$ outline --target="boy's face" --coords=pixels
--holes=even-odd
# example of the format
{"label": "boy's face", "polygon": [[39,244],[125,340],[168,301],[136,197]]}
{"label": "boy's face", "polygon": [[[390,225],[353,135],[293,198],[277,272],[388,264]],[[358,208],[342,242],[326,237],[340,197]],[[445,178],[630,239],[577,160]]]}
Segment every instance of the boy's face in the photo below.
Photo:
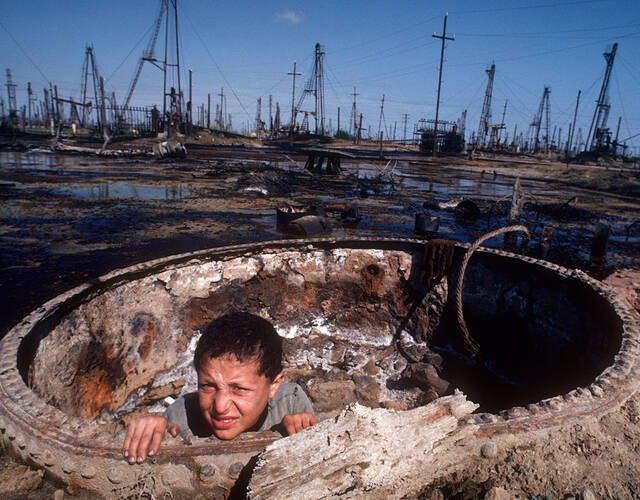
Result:
{"label": "boy's face", "polygon": [[214,435],[220,439],[232,439],[250,428],[258,421],[270,398],[274,397],[280,386],[283,376],[281,372],[272,382],[265,376],[259,373],[259,362],[256,358],[246,361],[240,361],[230,355],[214,358],[207,358],[198,372],[198,389],[200,409],[205,420],[210,426]]}

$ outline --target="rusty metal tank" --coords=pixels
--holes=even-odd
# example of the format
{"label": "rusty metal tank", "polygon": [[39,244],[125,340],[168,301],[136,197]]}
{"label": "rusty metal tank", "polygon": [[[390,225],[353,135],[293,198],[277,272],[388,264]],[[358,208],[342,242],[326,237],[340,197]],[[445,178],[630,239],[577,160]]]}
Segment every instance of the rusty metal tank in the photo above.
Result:
{"label": "rusty metal tank", "polygon": [[[219,498],[230,492],[252,458],[281,436],[271,432],[247,433],[234,440],[167,438],[157,456],[146,464],[130,466],[121,455],[124,422],[136,410],[162,411],[164,398],[195,389],[192,355],[201,328],[210,320],[231,309],[249,310],[270,320],[285,340],[285,373],[317,398],[324,383],[349,390],[336,407],[322,409],[335,416],[342,402],[358,402],[397,419],[426,403],[421,390],[399,383],[399,376],[411,361],[407,349],[440,346],[442,353],[456,352],[456,320],[453,311],[457,266],[426,288],[420,280],[425,241],[398,239],[318,239],[277,241],[218,248],[168,257],[118,270],[64,293],[40,307],[15,326],[0,343],[0,438],[15,454],[64,482],[115,498],[148,492],[152,495],[205,493]],[[522,434],[571,419],[603,414],[621,403],[637,389],[639,337],[638,317],[630,306],[600,282],[583,273],[535,259],[491,249],[479,249],[474,255],[465,275],[463,299],[467,321],[480,346],[484,364],[516,378],[522,365],[536,359],[533,379],[544,374],[559,382],[489,411],[480,410],[464,418],[476,438],[506,433]],[[455,244],[454,262],[459,262],[469,245]]]}

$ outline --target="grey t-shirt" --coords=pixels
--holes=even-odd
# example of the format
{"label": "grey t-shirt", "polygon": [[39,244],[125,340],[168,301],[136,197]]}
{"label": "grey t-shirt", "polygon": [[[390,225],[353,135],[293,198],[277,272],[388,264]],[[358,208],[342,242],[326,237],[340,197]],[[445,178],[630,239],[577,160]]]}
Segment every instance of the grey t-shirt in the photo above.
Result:
{"label": "grey t-shirt", "polygon": [[[303,389],[297,383],[282,383],[277,393],[268,403],[262,423],[251,430],[260,431],[271,429],[279,425],[285,415],[299,413],[313,413],[312,405]],[[211,435],[211,430],[202,417],[199,405],[197,392],[192,392],[180,397],[165,410],[164,417],[180,427],[180,435],[184,437],[190,436],[207,437]]]}

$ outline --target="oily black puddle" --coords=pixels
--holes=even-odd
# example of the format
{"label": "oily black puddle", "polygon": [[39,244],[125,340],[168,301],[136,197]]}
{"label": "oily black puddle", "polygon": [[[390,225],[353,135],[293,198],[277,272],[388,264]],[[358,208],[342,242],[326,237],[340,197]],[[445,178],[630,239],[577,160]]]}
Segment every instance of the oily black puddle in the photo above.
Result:
{"label": "oily black puddle", "polygon": [[[518,388],[510,393],[492,382],[478,388],[482,372],[474,370],[468,378],[444,351],[466,353],[455,310],[457,274],[466,249],[463,245],[430,246],[415,240],[356,239],[346,240],[327,239],[266,242],[193,252],[153,261],[109,274],[56,298],[25,319],[0,343],[0,389],[0,434],[19,456],[24,456],[65,482],[73,481],[103,493],[137,483],[142,472],[157,471],[154,494],[181,488],[192,491],[217,485],[226,489],[236,481],[233,473],[275,437],[249,434],[229,444],[196,437],[189,445],[169,438],[159,464],[132,468],[119,456],[123,433],[114,433],[122,415],[142,406],[155,410],[164,398],[196,387],[191,361],[198,333],[209,320],[231,309],[249,310],[269,319],[286,341],[286,376],[303,384],[319,410],[332,414],[353,401],[399,416],[459,388],[471,394],[490,412],[471,416],[480,433],[523,431],[566,419],[605,412],[633,390],[639,350],[637,316],[607,288],[584,274],[530,258],[488,250],[476,251],[465,275],[462,301],[470,332],[480,346],[477,366],[490,367],[495,376]],[[215,474],[197,475],[207,464]],[[447,267],[448,255],[453,256],[453,267]]]}
{"label": "oily black puddle", "polygon": [[69,195],[89,200],[131,199],[140,200],[174,200],[192,196],[193,192],[190,188],[182,184],[173,184],[162,186],[128,183],[110,183],[104,182],[96,185],[86,186],[73,186],[53,189],[52,193],[63,195]]}

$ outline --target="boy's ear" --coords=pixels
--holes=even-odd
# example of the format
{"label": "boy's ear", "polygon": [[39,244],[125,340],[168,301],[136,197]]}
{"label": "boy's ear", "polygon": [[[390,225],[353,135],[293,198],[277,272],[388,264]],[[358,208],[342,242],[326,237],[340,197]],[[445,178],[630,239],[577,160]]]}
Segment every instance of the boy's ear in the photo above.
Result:
{"label": "boy's ear", "polygon": [[271,383],[269,390],[269,399],[273,398],[276,394],[283,380],[284,375],[281,371],[274,379]]}

